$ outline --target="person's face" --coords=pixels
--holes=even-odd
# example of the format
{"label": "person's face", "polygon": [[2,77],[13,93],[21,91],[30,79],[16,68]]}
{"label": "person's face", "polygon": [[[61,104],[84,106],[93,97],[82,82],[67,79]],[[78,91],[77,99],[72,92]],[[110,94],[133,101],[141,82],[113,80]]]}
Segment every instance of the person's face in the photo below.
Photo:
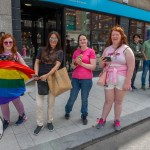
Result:
{"label": "person's face", "polygon": [[58,42],[58,39],[56,35],[54,34],[53,33],[49,39],[50,44],[52,48],[55,48]]}
{"label": "person's face", "polygon": [[83,47],[87,46],[88,41],[86,37],[83,35],[81,35],[79,39],[79,46]]}
{"label": "person's face", "polygon": [[116,31],[112,31],[111,38],[113,44],[118,45],[120,43],[121,39],[121,34],[120,33]]}
{"label": "person's face", "polygon": [[134,37],[134,42],[137,43],[139,43],[140,38],[137,36]]}
{"label": "person's face", "polygon": [[6,38],[3,42],[4,51],[5,50],[11,50],[13,46],[13,39],[11,38]]}

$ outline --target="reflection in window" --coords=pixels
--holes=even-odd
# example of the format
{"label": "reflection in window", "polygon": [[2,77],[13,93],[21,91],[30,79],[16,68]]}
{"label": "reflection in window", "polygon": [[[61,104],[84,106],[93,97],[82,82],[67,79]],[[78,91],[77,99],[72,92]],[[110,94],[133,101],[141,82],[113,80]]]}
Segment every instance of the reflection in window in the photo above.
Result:
{"label": "reflection in window", "polygon": [[108,40],[109,33],[111,28],[115,23],[115,17],[105,15],[94,13],[92,13],[92,40],[91,38],[92,42],[92,45],[96,52],[97,53],[99,53],[101,55],[103,49],[105,48],[107,40]]}
{"label": "reflection in window", "polygon": [[144,34],[144,22],[137,21],[135,20],[131,20],[130,23],[130,30],[129,34],[130,32],[129,40],[129,44],[132,40],[132,38],[135,33],[139,34],[141,37],[141,42],[143,42]]}
{"label": "reflection in window", "polygon": [[72,9],[66,9],[66,25],[67,37],[68,37],[74,41],[75,43],[77,42],[77,38],[80,33],[85,33],[83,34],[89,35],[90,31],[89,33],[90,29],[90,13],[88,12]]}
{"label": "reflection in window", "polygon": [[[78,35],[82,33],[86,34],[89,41],[90,46],[94,49],[97,56],[97,66],[96,70],[97,70],[101,69],[99,67],[98,61],[99,63],[99,57],[100,57],[102,52],[106,45],[106,42],[108,38],[110,29],[114,25],[116,21],[116,17],[109,16],[101,14],[88,12],[79,10],[71,9],[66,9],[66,62],[68,70],[70,71],[71,55],[72,57],[73,52],[77,47],[77,41]],[[68,45],[69,42],[69,46]]]}
{"label": "reflection in window", "polygon": [[92,40],[91,38],[92,45],[91,43],[93,50],[94,48],[97,57],[97,61],[96,70],[100,70],[99,61],[100,56],[101,56],[104,49],[105,49],[108,38],[110,31],[111,27],[114,26],[115,22],[116,22],[116,18],[111,16],[104,15],[102,14],[92,13]]}
{"label": "reflection in window", "polygon": [[146,40],[150,39],[150,23],[146,23],[145,26],[145,35],[144,33],[145,37],[145,41]]}
{"label": "reflection in window", "polygon": [[69,72],[70,70],[71,72],[71,65],[72,55],[74,51],[77,48],[78,44],[77,46],[78,35],[82,33],[85,33],[83,34],[87,35],[88,40],[90,40],[90,13],[88,12],[72,9],[66,9],[66,47],[65,45],[66,53],[66,66]]}

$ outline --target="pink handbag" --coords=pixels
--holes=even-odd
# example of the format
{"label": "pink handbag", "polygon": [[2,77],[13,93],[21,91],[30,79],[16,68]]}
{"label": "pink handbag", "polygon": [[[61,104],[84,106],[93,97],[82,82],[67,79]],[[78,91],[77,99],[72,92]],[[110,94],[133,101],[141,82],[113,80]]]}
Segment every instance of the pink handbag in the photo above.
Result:
{"label": "pink handbag", "polygon": [[97,82],[97,85],[101,86],[105,86],[106,82],[106,71],[102,71],[99,76],[99,78]]}

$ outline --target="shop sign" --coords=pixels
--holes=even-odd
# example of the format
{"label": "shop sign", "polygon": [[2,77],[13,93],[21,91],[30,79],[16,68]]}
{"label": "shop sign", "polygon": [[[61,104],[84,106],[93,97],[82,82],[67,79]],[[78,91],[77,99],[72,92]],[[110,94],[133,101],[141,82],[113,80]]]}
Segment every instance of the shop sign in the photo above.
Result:
{"label": "shop sign", "polygon": [[85,0],[69,0],[69,1],[74,3],[86,5],[87,3],[87,1]]}
{"label": "shop sign", "polygon": [[62,0],[64,1],[56,0],[40,0],[42,1],[53,2],[61,4],[69,5],[79,7],[87,8],[91,9],[96,10],[98,6],[98,1],[100,0]]}
{"label": "shop sign", "polygon": [[90,5],[90,9],[93,8],[97,8],[98,1],[96,0],[64,0],[67,2],[77,3],[75,4],[79,6],[79,7],[86,6],[86,8],[89,8]]}

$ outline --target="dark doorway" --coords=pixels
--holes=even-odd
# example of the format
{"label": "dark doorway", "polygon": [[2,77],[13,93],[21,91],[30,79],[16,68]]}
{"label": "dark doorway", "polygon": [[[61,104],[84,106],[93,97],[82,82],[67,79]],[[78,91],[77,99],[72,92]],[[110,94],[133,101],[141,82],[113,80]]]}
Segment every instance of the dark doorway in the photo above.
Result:
{"label": "dark doorway", "polygon": [[63,10],[62,6],[56,5],[49,3],[31,0],[30,3],[25,0],[21,0],[21,21],[22,41],[22,49],[24,58],[28,63],[32,63],[29,65],[33,67],[33,66],[37,52],[39,48],[45,46],[46,40],[47,42],[47,37],[50,32],[54,30],[58,32],[61,36],[62,37],[61,29],[62,23],[62,18]]}

